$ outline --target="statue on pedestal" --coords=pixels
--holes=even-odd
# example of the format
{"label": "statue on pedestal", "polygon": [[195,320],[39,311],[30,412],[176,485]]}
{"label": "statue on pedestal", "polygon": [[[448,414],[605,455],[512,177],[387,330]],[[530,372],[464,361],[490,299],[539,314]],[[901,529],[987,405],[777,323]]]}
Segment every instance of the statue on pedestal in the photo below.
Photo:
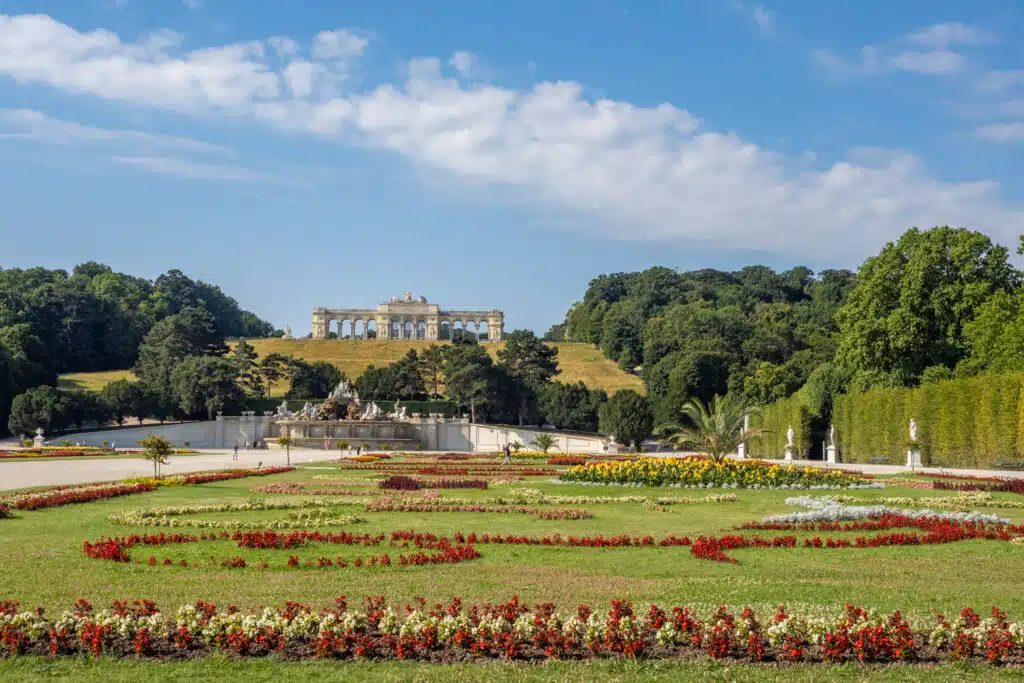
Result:
{"label": "statue on pedestal", "polygon": [[835,446],[835,429],[834,424],[830,425],[829,436],[829,445],[834,448]]}
{"label": "statue on pedestal", "polygon": [[292,331],[290,326],[286,326],[283,333],[282,338],[283,339],[289,340],[293,339]]}
{"label": "statue on pedestal", "polygon": [[787,428],[787,447],[791,449],[794,445],[794,431],[791,425]]}
{"label": "statue on pedestal", "polygon": [[909,425],[909,434],[911,442],[916,442],[918,434],[918,426],[915,419],[911,418]]}

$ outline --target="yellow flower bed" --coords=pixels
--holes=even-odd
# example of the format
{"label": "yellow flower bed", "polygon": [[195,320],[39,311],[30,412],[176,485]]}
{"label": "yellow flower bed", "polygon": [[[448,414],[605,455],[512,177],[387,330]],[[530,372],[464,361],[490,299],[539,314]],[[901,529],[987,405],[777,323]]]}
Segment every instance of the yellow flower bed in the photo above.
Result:
{"label": "yellow flower bed", "polygon": [[863,480],[836,470],[784,466],[758,461],[725,460],[717,463],[705,457],[669,458],[655,458],[645,457],[634,461],[618,462],[596,462],[571,467],[560,477],[564,481],[586,483],[658,486],[764,488],[823,486],[847,487],[863,483]]}

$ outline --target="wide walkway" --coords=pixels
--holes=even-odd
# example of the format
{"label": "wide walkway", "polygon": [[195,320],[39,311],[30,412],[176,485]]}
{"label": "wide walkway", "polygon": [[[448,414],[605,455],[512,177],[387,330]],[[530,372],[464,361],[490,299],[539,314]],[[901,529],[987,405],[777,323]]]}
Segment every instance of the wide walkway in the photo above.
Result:
{"label": "wide walkway", "polygon": [[[127,458],[56,459],[43,461],[0,461],[0,491],[31,487],[110,481],[134,477],[153,476],[153,464],[140,458]],[[260,466],[280,466],[286,464],[286,452],[277,450],[239,451],[239,461],[232,461],[231,450],[202,450],[200,455],[171,456],[167,465],[161,467],[162,474],[170,475],[201,471],[237,468],[254,468]],[[325,459],[337,459],[337,452],[326,455],[321,451],[296,449],[291,452],[291,464],[297,465]]]}

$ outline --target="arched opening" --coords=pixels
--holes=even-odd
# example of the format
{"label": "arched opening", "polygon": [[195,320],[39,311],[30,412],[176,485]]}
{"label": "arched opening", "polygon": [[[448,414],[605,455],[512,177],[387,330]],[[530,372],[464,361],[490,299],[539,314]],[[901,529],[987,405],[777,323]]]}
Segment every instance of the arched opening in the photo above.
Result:
{"label": "arched opening", "polygon": [[332,339],[338,339],[340,335],[339,336],[341,322],[334,320],[329,320],[327,323],[327,338]]}
{"label": "arched opening", "polygon": [[478,332],[478,339],[484,341],[489,340],[489,327],[487,321],[480,321],[477,326]]}
{"label": "arched opening", "polygon": [[416,328],[415,332],[417,340],[424,340],[426,337],[426,323],[423,319],[416,322]]}
{"label": "arched opening", "polygon": [[377,327],[376,320],[371,320],[366,323],[365,333],[366,339],[377,339]]}
{"label": "arched opening", "polygon": [[452,340],[452,326],[450,321],[442,321],[439,326],[439,339],[444,340]]}
{"label": "arched opening", "polygon": [[390,324],[389,337],[391,339],[397,339],[401,338],[401,322],[397,320],[392,320]]}
{"label": "arched opening", "polygon": [[403,329],[402,331],[404,339],[413,339],[415,332],[414,325],[413,321],[407,320],[403,322]]}
{"label": "arched opening", "polygon": [[357,339],[365,339],[365,321],[360,319],[355,321],[353,325],[353,337]]}
{"label": "arched opening", "polygon": [[344,339],[349,339],[352,337],[353,329],[353,321],[347,319],[340,321],[339,330],[339,338]]}

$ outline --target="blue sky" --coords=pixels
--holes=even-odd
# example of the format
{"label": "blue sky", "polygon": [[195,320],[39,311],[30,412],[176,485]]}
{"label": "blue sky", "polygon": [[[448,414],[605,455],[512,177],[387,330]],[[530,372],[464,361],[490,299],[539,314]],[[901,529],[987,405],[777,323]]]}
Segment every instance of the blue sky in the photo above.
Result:
{"label": "blue sky", "polygon": [[500,307],[508,327],[546,330],[598,274],[654,266],[733,269],[749,263],[853,268],[910,225],[966,224],[1012,246],[1024,228],[1024,9],[1018,1],[752,2],[717,0],[622,2],[357,2],[241,0],[0,0],[0,267],[65,267],[91,259],[149,278],[174,267],[221,286],[245,307],[301,334],[309,331],[312,306],[369,306],[410,289],[446,307]]}

